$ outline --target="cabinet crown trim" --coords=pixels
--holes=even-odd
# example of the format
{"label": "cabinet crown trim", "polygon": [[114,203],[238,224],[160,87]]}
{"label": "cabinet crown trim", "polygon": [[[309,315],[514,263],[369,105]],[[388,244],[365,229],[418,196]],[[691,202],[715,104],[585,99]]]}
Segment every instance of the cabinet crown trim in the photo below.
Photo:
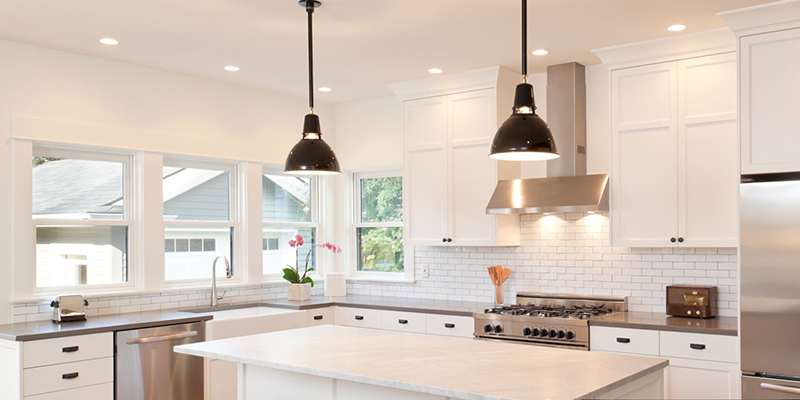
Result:
{"label": "cabinet crown trim", "polygon": [[387,85],[400,99],[414,99],[444,95],[467,91],[499,87],[513,87],[513,82],[521,80],[520,74],[499,66],[451,74],[398,83]]}
{"label": "cabinet crown trim", "polygon": [[716,15],[724,21],[733,32],[738,36],[742,36],[775,30],[795,28],[800,27],[800,0],[784,0],[775,2],[736,9],[717,13]]}
{"label": "cabinet crown trim", "polygon": [[602,48],[592,50],[592,52],[600,58],[603,64],[608,65],[610,69],[615,69],[647,64],[708,55],[736,51],[736,38],[728,28],[719,28],[700,32],[684,34],[671,37],[632,43]]}

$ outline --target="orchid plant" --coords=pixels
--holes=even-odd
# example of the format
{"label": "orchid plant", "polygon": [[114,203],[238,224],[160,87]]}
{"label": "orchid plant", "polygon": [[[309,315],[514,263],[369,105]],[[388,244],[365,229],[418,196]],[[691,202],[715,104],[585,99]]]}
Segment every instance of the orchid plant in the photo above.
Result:
{"label": "orchid plant", "polygon": [[314,246],[307,252],[305,259],[305,263],[302,275],[301,276],[299,267],[300,263],[300,247],[304,245],[304,240],[303,236],[298,234],[293,239],[289,241],[289,245],[296,250],[296,262],[297,266],[292,266],[287,264],[287,268],[283,269],[284,274],[282,278],[293,284],[297,284],[310,283],[313,288],[314,282],[310,276],[315,272],[315,268],[309,268],[310,256],[316,247],[324,248],[333,252],[334,253],[341,253],[342,249],[328,242]]}

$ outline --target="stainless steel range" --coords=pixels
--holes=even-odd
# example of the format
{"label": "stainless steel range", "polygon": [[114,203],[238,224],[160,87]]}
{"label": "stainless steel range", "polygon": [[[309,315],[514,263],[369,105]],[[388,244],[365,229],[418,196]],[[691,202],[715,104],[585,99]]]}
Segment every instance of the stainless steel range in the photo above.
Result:
{"label": "stainless steel range", "polygon": [[496,307],[474,314],[475,325],[474,336],[479,339],[516,341],[547,346],[571,348],[583,350],[589,350],[589,319],[627,310],[627,297],[588,297],[534,293],[518,293],[516,305]]}

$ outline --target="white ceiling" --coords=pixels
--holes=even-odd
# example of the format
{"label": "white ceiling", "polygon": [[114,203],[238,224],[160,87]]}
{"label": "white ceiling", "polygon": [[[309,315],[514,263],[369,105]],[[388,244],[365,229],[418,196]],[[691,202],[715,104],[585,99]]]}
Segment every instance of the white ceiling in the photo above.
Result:
{"label": "white ceiling", "polygon": [[[254,86],[297,96],[306,96],[305,12],[292,0],[3,0],[0,16],[0,38],[22,42],[218,80]],[[318,100],[334,103],[392,95],[386,84],[427,77],[429,67],[439,67],[450,73],[497,65],[519,70],[519,0],[323,0],[323,6],[315,14],[316,84],[334,88],[330,93],[318,93]],[[689,33],[723,26],[715,12],[770,2],[774,0],[529,0],[529,50],[546,47],[551,54],[540,58],[529,55],[530,73],[542,71],[549,65],[576,60],[587,65],[599,62],[590,49],[676,35],[665,28],[676,23],[687,24]],[[97,43],[100,37],[118,38],[120,45],[112,47]],[[225,65],[238,65],[242,71],[233,74],[222,70]]]}

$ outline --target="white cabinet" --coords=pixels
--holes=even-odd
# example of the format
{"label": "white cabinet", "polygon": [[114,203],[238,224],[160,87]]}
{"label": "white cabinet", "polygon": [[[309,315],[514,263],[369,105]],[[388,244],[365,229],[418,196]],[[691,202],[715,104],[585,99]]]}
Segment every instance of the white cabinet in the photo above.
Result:
{"label": "white cabinet", "polygon": [[419,333],[426,333],[426,315],[421,313],[394,311],[382,311],[382,329],[406,332]]}
{"label": "white cabinet", "polygon": [[685,359],[668,357],[670,364],[667,368],[665,374],[665,394],[668,399],[735,399],[740,398],[740,388],[741,374],[738,364]]}
{"label": "white cabinet", "polygon": [[426,333],[428,334],[467,338],[473,338],[474,334],[474,320],[472,317],[435,314],[427,314],[426,319]]}
{"label": "white cabinet", "polygon": [[670,363],[665,372],[665,393],[667,399],[733,399],[740,398],[741,392],[740,386],[741,375],[738,362],[739,341],[736,336],[717,335],[595,326],[590,326],[590,350],[594,351],[630,354],[668,359]]}
{"label": "white cabinet", "polygon": [[800,171],[800,121],[797,117],[797,112],[800,108],[800,78],[798,74],[800,67],[800,28],[740,37],[741,143],[741,174],[751,174]]}
{"label": "white cabinet", "polygon": [[337,312],[337,322],[339,325],[377,329],[382,329],[382,310],[345,307],[339,306]]}
{"label": "white cabinet", "polygon": [[497,129],[498,109],[495,89],[482,89],[466,92],[420,99],[406,100],[404,104],[404,184],[405,196],[404,233],[406,243],[410,245],[467,246],[506,246],[519,245],[519,215],[494,216],[486,215],[485,208],[499,179],[519,178],[519,163],[499,162],[488,157],[492,140]]}
{"label": "white cabinet", "polygon": [[731,53],[615,70],[611,72],[612,154],[611,196],[614,245],[622,247],[732,247],[737,245],[737,208],[738,190],[736,120],[736,55]]}

